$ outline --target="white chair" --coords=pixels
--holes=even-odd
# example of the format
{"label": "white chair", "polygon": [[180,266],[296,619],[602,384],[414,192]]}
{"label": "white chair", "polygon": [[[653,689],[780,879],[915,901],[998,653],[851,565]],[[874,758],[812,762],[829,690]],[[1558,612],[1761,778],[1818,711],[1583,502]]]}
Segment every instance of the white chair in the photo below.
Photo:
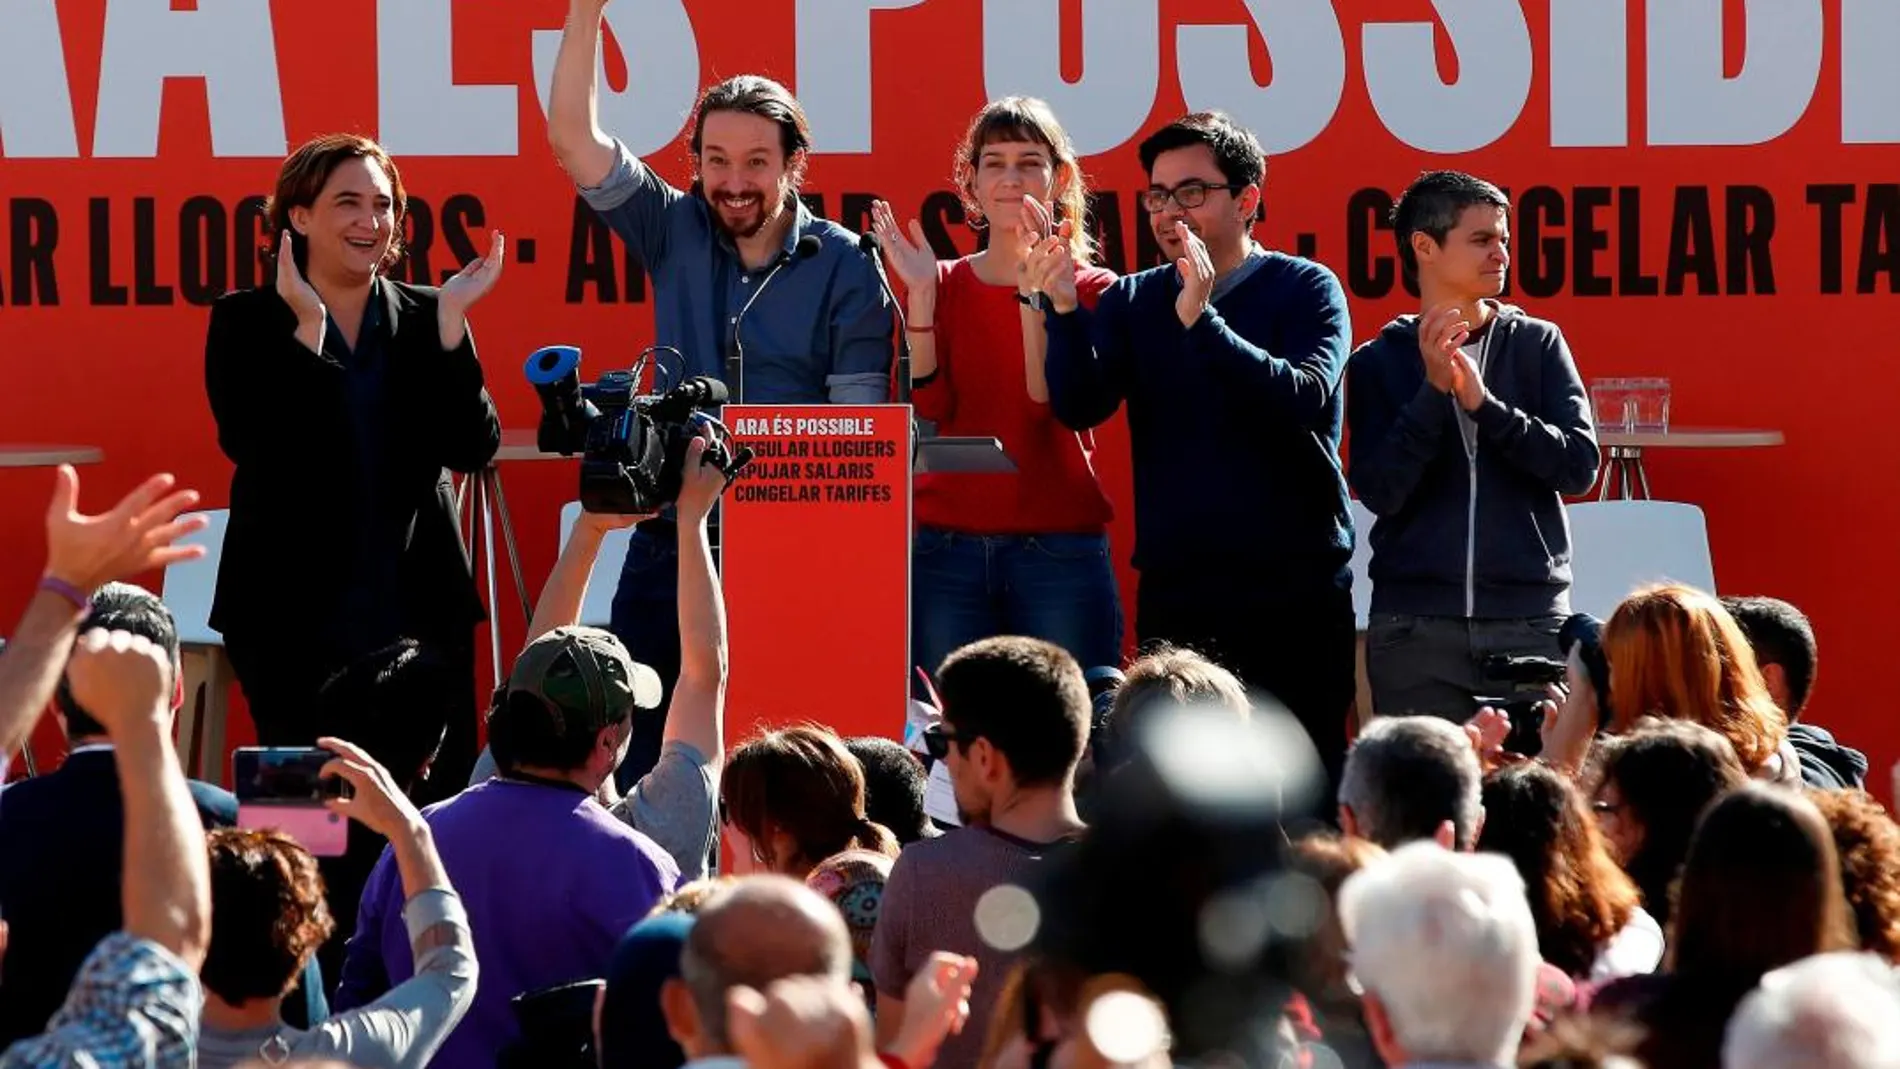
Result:
{"label": "white chair", "polygon": [[165,569],[161,598],[172,614],[180,641],[185,700],[179,714],[179,754],[187,774],[212,783],[225,783],[225,745],[228,711],[228,691],[235,678],[221,635],[208,622],[214,594],[228,510],[214,510],[200,513],[210,521],[207,527],[179,541],[207,547],[204,557],[172,564]]}
{"label": "white chair", "polygon": [[1648,500],[1614,500],[1577,503],[1567,506],[1573,556],[1572,609],[1606,621],[1621,601],[1638,588],[1658,582],[1680,582],[1715,594],[1715,577],[1705,518],[1699,507],[1685,503]]}
{"label": "white chair", "polygon": [[1364,633],[1368,629],[1372,588],[1369,569],[1371,557],[1370,532],[1377,517],[1355,497],[1349,501],[1350,513],[1355,535],[1355,544],[1350,563],[1352,578],[1352,597],[1359,631]]}
{"label": "white chair", "polygon": [[[580,624],[604,628],[610,623],[612,602],[628,550],[631,528],[620,528],[606,533],[592,569],[581,609]],[[560,546],[564,549],[582,510],[580,502],[570,502],[563,506],[560,516]]]}

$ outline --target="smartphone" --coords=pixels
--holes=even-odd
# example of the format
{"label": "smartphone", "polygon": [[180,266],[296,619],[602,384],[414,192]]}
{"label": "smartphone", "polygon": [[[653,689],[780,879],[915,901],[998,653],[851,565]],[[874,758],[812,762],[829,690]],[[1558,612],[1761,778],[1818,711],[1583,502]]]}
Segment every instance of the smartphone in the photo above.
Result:
{"label": "smartphone", "polygon": [[332,752],[312,747],[248,747],[233,752],[234,792],[238,801],[238,826],[245,828],[276,828],[319,857],[343,856],[347,847],[347,819],[326,807],[327,800],[349,795],[349,785],[338,777],[322,775],[321,769],[337,756]]}

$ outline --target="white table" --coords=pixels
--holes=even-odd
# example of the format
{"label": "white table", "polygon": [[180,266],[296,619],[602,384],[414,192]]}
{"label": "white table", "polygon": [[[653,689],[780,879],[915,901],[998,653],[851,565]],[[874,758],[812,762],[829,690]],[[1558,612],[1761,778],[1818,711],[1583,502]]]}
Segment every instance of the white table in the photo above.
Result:
{"label": "white table", "polygon": [[31,468],[54,467],[64,464],[87,465],[100,463],[103,459],[103,452],[99,447],[78,445],[29,443],[31,444],[0,444],[0,468]]}
{"label": "white table", "polygon": [[[1608,430],[1599,432],[1599,444],[1607,450],[1607,460],[1600,477],[1598,499],[1651,499],[1651,494],[1643,462],[1645,451],[1651,449],[1738,449],[1778,447],[1785,442],[1781,431],[1763,429],[1680,427],[1664,431],[1636,431]],[[1620,491],[1612,490],[1620,482]]]}

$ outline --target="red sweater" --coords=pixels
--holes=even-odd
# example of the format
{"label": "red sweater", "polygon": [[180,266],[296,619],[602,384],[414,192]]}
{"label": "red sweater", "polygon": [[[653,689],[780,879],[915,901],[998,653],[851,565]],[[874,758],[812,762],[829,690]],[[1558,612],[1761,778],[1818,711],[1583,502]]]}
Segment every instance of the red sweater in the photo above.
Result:
{"label": "red sweater", "polygon": [[[1093,469],[1093,433],[1069,431],[1053,417],[1047,404],[1031,401],[1026,389],[1021,312],[1014,285],[991,285],[979,279],[967,258],[940,262],[935,327],[937,370],[933,378],[913,390],[912,401],[919,417],[937,422],[939,435],[997,437],[1018,469],[1013,474],[919,474],[914,485],[914,511],[919,524],[971,534],[1102,533],[1112,517],[1112,507]],[[1117,276],[1101,267],[1079,268],[1076,285],[1082,305],[1090,308]]]}

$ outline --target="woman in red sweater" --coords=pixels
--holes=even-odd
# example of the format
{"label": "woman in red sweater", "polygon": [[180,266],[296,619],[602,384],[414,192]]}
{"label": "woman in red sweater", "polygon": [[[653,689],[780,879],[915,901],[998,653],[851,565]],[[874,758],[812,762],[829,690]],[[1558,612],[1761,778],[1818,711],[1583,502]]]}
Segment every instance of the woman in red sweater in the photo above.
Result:
{"label": "woman in red sweater", "polygon": [[953,261],[936,261],[917,220],[904,233],[885,202],[874,205],[874,229],[888,262],[905,286],[915,412],[945,436],[994,436],[1018,469],[1010,474],[920,474],[913,492],[918,525],[913,550],[912,642],[915,662],[932,672],[950,652],[971,641],[1002,634],[1034,636],[1062,645],[1085,667],[1120,664],[1123,622],[1106,535],[1112,509],[1092,466],[1093,436],[1064,428],[1051,414],[1043,368],[1045,337],[1042,316],[1023,271],[1024,253],[1037,242],[1065,241],[1077,265],[1077,292],[1088,307],[1116,276],[1092,263],[1093,245],[1084,225],[1086,187],[1073,148],[1049,107],[1035,98],[1009,97],[987,105],[973,120],[955,159],[954,176],[972,226],[988,233],[983,250]]}

